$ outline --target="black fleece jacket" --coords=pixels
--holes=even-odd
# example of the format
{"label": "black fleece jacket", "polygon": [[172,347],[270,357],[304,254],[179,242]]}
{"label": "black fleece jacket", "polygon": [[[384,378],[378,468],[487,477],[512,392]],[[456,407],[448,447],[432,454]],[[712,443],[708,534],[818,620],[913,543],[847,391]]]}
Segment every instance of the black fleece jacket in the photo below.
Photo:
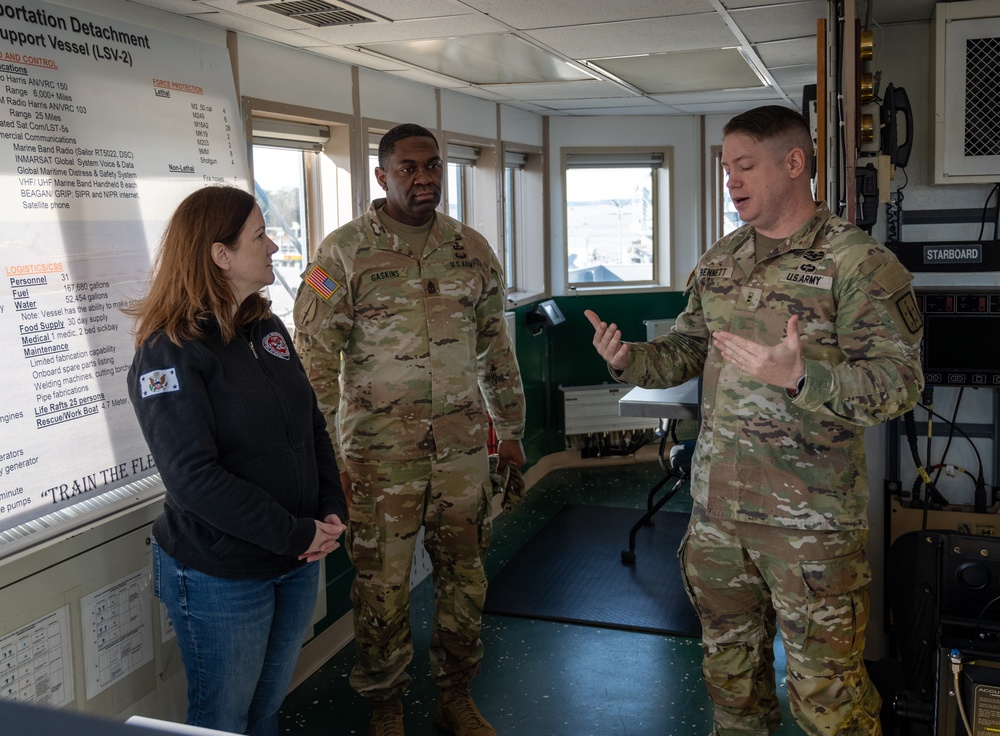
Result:
{"label": "black fleece jacket", "polygon": [[310,547],[316,531],[314,520],[336,513],[346,524],[346,505],[333,448],[311,386],[282,321],[273,317],[255,323],[224,346],[215,321],[205,322],[205,338],[178,347],[158,332],[137,350],[128,377],[129,396],[145,438],[167,491],[163,512],[154,522],[153,535],[165,552],[183,564],[209,575],[226,578],[277,577],[302,563],[296,558]]}

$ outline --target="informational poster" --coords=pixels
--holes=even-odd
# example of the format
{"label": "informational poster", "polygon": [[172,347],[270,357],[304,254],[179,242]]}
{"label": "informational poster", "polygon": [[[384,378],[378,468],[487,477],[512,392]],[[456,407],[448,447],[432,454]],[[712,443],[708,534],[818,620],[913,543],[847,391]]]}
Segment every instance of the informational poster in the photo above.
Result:
{"label": "informational poster", "polygon": [[221,183],[247,188],[246,150],[227,48],[33,0],[0,7],[0,341],[0,531],[155,472],[127,397],[126,376],[132,356],[131,320],[119,311],[142,295],[164,224],[181,199],[198,187]]}
{"label": "informational poster", "polygon": [[138,571],[81,599],[81,621],[84,640],[84,655],[87,699],[91,699],[106,688],[130,674],[153,658],[151,596],[148,584],[149,576],[148,571]]}
{"label": "informational poster", "polygon": [[72,662],[72,647],[70,639],[69,610],[68,604],[0,638],[0,698],[34,705],[58,708],[72,701],[75,697]]}

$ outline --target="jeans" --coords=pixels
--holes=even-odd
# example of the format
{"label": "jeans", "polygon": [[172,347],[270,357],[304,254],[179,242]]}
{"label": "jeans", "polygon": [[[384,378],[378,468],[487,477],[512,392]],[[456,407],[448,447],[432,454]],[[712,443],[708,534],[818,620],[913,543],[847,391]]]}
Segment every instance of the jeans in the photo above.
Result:
{"label": "jeans", "polygon": [[275,578],[226,579],[205,574],[183,565],[164,552],[153,539],[153,589],[172,620],[188,682],[187,724],[254,736],[278,736],[278,711],[288,690],[307,627],[311,620],[317,598],[319,565],[311,562]]}

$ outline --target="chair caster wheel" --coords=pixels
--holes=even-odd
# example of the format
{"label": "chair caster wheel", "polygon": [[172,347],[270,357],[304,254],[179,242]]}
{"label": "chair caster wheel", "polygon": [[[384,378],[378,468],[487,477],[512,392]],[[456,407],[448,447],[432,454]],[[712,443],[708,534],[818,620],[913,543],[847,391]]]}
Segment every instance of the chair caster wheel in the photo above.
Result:
{"label": "chair caster wheel", "polygon": [[635,563],[636,557],[634,551],[630,550],[623,550],[621,553],[621,559],[624,564],[628,564],[630,565]]}

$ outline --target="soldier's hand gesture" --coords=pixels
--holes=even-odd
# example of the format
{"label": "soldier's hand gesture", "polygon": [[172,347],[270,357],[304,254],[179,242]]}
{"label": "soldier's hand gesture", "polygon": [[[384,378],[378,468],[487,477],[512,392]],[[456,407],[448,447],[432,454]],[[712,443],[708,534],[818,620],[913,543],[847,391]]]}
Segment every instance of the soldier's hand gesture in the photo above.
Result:
{"label": "soldier's hand gesture", "polygon": [[590,310],[585,310],[585,315],[595,329],[595,334],[593,342],[594,347],[604,360],[615,370],[622,370],[628,365],[628,345],[621,341],[621,332],[614,323],[608,324],[600,320],[597,314]]}
{"label": "soldier's hand gesture", "polygon": [[726,360],[735,364],[747,374],[771,384],[794,390],[799,380],[805,373],[805,367],[801,352],[801,344],[797,326],[799,317],[794,315],[788,319],[785,339],[777,345],[770,347],[724,331],[715,332],[713,336],[714,343]]}

